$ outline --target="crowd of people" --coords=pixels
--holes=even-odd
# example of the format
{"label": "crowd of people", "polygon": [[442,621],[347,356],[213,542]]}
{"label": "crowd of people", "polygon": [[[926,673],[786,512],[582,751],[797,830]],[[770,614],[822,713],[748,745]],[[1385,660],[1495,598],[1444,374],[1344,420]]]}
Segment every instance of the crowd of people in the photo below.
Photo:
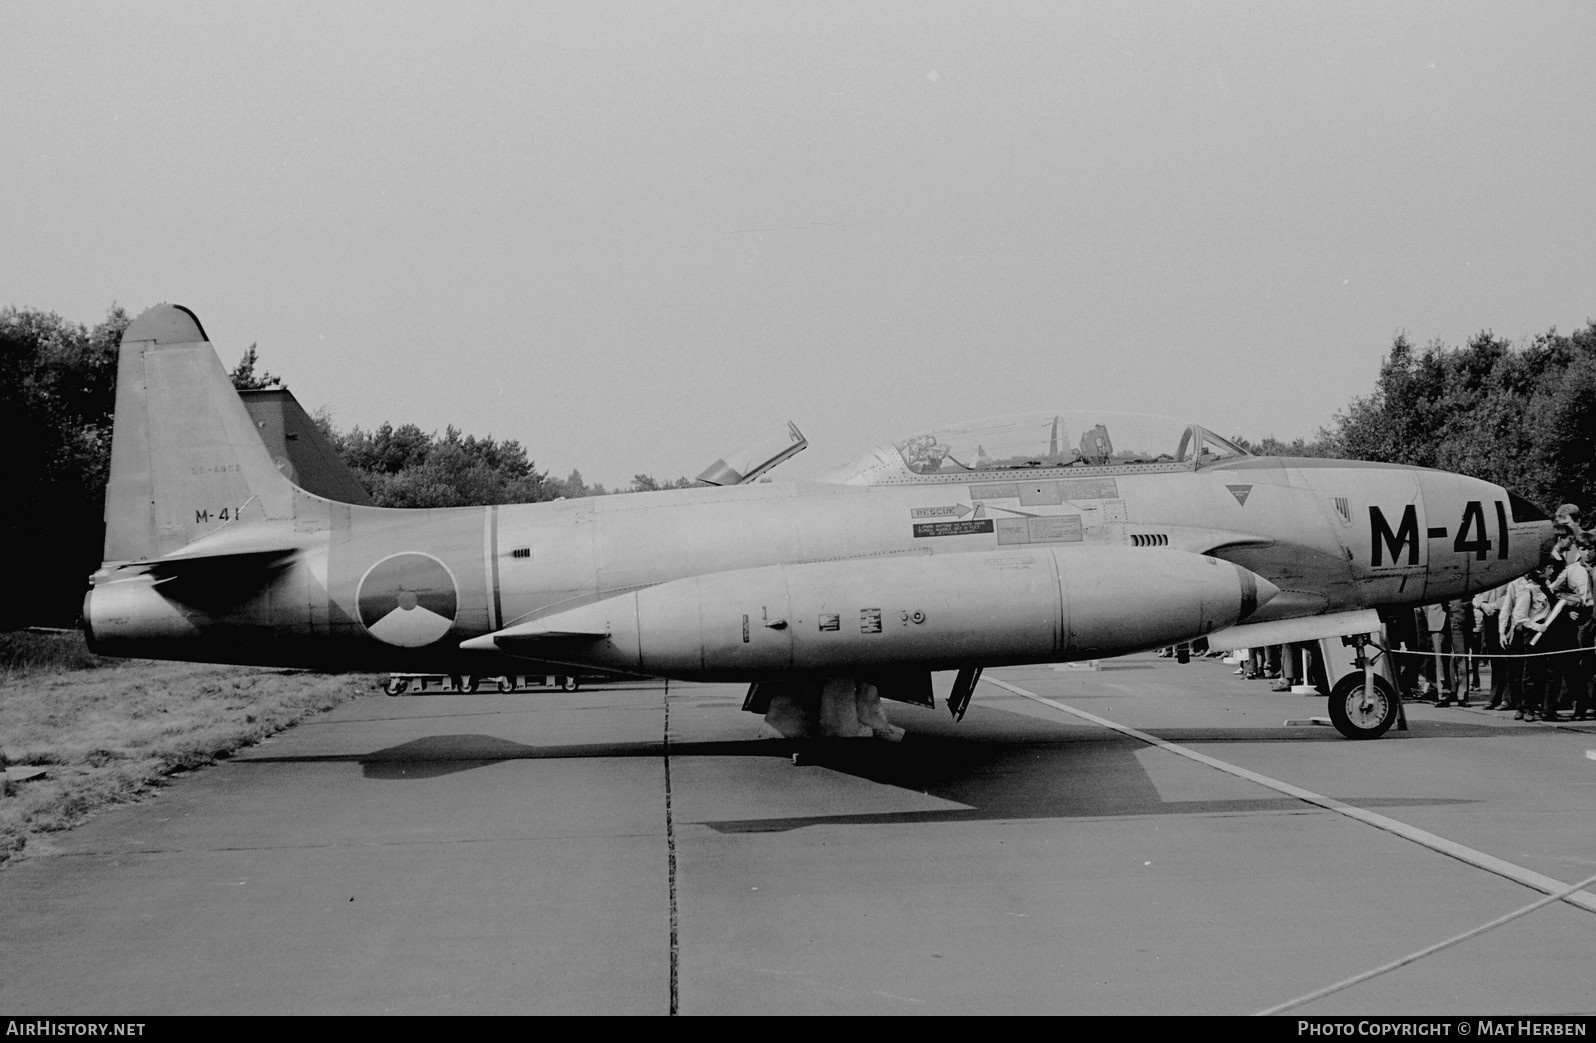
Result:
{"label": "crowd of people", "polygon": [[[1430,702],[1440,706],[1469,706],[1469,693],[1481,690],[1481,661],[1488,662],[1490,689],[1486,710],[1513,711],[1515,721],[1596,720],[1596,530],[1584,531],[1579,508],[1564,503],[1554,515],[1557,536],[1548,565],[1469,600],[1422,606],[1386,622],[1387,644],[1403,699]],[[1322,670],[1303,677],[1303,662],[1314,658],[1302,655],[1299,646],[1286,645],[1252,650],[1235,672],[1240,676],[1270,680],[1273,691],[1284,691],[1304,682],[1325,691]]]}
{"label": "crowd of people", "polygon": [[1314,655],[1316,646],[1313,642],[1270,646],[1247,650],[1248,656],[1236,669],[1235,674],[1251,679],[1270,680],[1270,691],[1288,691],[1300,684],[1312,685],[1322,695],[1327,689],[1323,668]]}
{"label": "crowd of people", "polygon": [[1517,720],[1561,721],[1566,710],[1574,720],[1596,719],[1596,704],[1591,687],[1596,677],[1596,624],[1593,620],[1592,568],[1596,566],[1596,533],[1583,530],[1579,508],[1566,503],[1553,515],[1558,535],[1548,565],[1473,599],[1472,608],[1478,615],[1475,631],[1483,639],[1481,652],[1491,659],[1492,688],[1488,709],[1513,711]]}

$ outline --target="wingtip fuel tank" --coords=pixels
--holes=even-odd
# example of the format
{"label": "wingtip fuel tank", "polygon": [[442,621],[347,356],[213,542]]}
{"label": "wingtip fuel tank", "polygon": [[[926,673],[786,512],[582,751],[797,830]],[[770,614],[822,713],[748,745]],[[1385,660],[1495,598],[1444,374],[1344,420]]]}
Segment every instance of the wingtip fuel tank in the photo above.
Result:
{"label": "wingtip fuel tank", "polygon": [[546,616],[466,643],[467,648],[491,649],[598,668],[700,680],[760,679],[836,675],[859,669],[955,669],[976,659],[988,665],[1107,657],[1184,641],[1239,623],[1279,593],[1273,583],[1238,566],[1203,555],[1104,547],[1073,550],[1035,549],[949,556],[777,565],[687,577]]}

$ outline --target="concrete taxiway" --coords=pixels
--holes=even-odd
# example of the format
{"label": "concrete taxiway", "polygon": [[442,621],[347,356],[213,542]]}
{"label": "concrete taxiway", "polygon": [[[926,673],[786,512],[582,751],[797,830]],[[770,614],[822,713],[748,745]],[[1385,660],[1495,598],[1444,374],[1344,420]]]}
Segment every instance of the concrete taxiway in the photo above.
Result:
{"label": "concrete taxiway", "polygon": [[[1481,710],[1411,706],[1411,730],[1368,743],[1282,722],[1324,713],[1323,700],[1269,692],[1218,664],[1133,656],[1091,672],[1039,666],[991,671],[961,725],[942,711],[887,705],[909,738],[804,749],[763,738],[736,685],[633,684],[564,693],[371,697],[347,705],[61,838],[57,852],[0,872],[0,1009],[13,1014],[344,1013],[1252,1013],[1273,1007],[1468,931],[1596,873],[1596,726],[1527,724]],[[1293,1011],[1304,1014],[1588,1014],[1596,1004],[1596,897],[1585,892]]]}

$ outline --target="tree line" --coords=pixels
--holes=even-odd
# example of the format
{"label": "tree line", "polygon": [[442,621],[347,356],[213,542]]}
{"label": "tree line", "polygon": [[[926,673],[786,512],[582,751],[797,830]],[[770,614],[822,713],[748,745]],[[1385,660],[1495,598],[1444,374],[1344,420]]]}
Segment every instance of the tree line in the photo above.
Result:
{"label": "tree line", "polygon": [[[519,441],[467,436],[451,425],[441,434],[423,432],[417,425],[384,423],[369,432],[356,427],[345,433],[334,428],[324,411],[313,417],[324,435],[378,506],[421,508],[534,502],[611,494],[601,483],[587,484],[577,469],[561,480],[535,468]],[[664,483],[647,474],[636,474],[631,485],[612,492],[620,493],[691,487],[696,483],[684,477]]]}
{"label": "tree line", "polygon": [[[1458,348],[1437,341],[1417,350],[1402,333],[1395,337],[1369,395],[1355,399],[1311,438],[1235,440],[1257,454],[1389,461],[1452,470],[1504,485],[1549,510],[1562,501],[1596,510],[1596,325],[1595,320],[1569,336],[1551,330],[1517,346],[1485,331]],[[118,345],[130,318],[115,304],[93,328],[40,311],[9,306],[0,310],[0,436],[5,438],[4,486],[13,500],[2,522],[6,548],[31,564],[31,581],[0,603],[0,629],[24,625],[71,626],[77,617],[87,577],[100,563]],[[324,412],[315,420],[357,479],[381,506],[430,507],[526,502],[691,486],[685,477],[666,483],[641,473],[623,490],[587,483],[576,469],[563,479],[538,470],[520,442],[467,435],[451,425],[440,435],[409,423],[339,431]],[[231,374],[236,387],[261,388],[279,381],[261,368],[257,347],[252,343]]]}
{"label": "tree line", "polygon": [[[587,484],[577,469],[563,480],[537,469],[518,440],[498,440],[466,435],[451,424],[442,434],[424,432],[418,425],[385,422],[369,432],[356,426],[348,431],[337,430],[325,408],[311,418],[377,506],[403,508],[425,508],[535,502],[611,494],[601,483]],[[230,375],[235,387],[243,391],[282,385],[280,378],[260,369],[257,345],[252,343]],[[639,473],[629,487],[613,490],[618,493],[689,487],[696,483],[684,477],[663,484],[650,475]]]}
{"label": "tree line", "polygon": [[1436,341],[1419,350],[1401,333],[1396,335],[1369,395],[1356,398],[1311,439],[1238,441],[1250,451],[1264,455],[1333,457],[1417,465],[1461,473],[1501,485],[1550,510],[1562,502],[1576,503],[1589,516],[1596,507],[1596,320],[1567,336],[1551,330],[1517,346],[1487,331],[1456,348]]}

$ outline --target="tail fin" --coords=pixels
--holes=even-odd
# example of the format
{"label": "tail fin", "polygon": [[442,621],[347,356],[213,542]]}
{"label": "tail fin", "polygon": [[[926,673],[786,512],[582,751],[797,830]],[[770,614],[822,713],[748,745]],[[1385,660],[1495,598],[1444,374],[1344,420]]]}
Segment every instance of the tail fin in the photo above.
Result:
{"label": "tail fin", "polygon": [[120,349],[110,473],[106,499],[105,562],[144,560],[170,554],[227,526],[254,528],[265,523],[293,521],[295,490],[274,464],[196,316],[184,307],[162,304],[141,313],[126,329]]}

